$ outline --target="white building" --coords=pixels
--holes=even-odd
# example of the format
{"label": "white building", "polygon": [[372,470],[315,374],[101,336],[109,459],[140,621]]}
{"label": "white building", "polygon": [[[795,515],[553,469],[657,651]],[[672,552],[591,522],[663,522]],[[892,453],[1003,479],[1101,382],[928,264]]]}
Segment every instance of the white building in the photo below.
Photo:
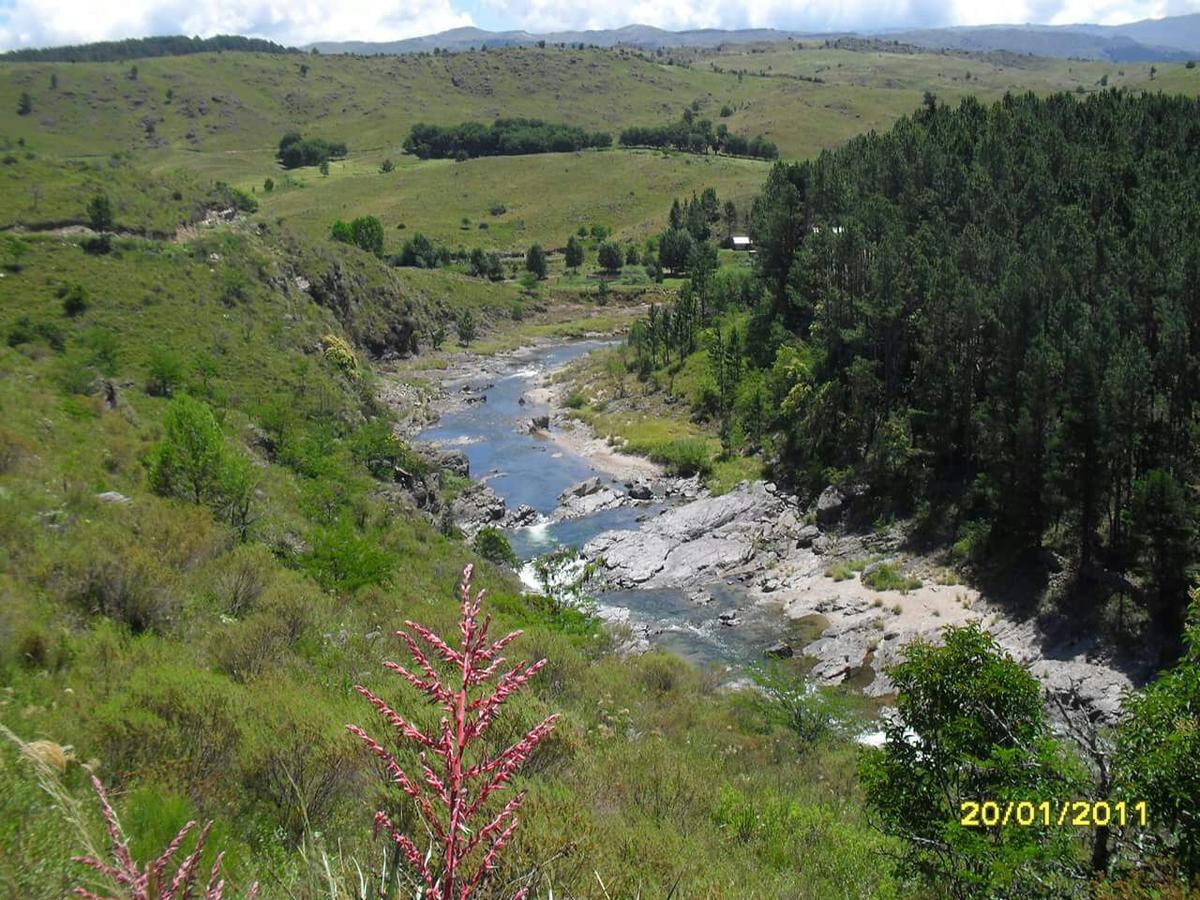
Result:
{"label": "white building", "polygon": [[731,237],[732,247],[735,251],[749,251],[753,249],[753,243],[749,236],[741,235],[734,235]]}

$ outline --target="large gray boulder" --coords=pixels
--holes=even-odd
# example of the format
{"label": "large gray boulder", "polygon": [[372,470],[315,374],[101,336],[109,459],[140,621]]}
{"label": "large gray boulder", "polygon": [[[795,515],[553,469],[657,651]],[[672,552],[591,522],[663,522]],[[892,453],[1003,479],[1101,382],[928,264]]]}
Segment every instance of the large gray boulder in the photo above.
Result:
{"label": "large gray boulder", "polygon": [[599,477],[593,476],[577,483],[568,488],[560,494],[559,501],[565,503],[573,497],[584,497],[600,491],[602,486]]}
{"label": "large gray boulder", "polygon": [[464,477],[469,477],[470,471],[470,467],[469,460],[466,453],[460,450],[452,450],[444,453],[440,460],[441,466],[455,474]]}
{"label": "large gray boulder", "polygon": [[831,484],[823,490],[818,499],[816,509],[816,516],[819,524],[825,526],[835,524],[840,518],[844,510],[846,499],[842,491]]}
{"label": "large gray boulder", "polygon": [[816,539],[821,536],[820,529],[815,525],[809,524],[803,526],[797,531],[796,538],[796,547],[800,549],[805,549],[811,547]]}

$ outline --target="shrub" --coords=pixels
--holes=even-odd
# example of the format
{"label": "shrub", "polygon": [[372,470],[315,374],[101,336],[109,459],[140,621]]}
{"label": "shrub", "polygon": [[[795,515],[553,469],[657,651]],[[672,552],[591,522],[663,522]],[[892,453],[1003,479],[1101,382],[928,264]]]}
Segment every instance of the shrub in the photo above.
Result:
{"label": "shrub", "polygon": [[94,231],[101,233],[111,230],[114,224],[114,218],[111,203],[106,195],[101,193],[96,195],[88,202],[86,210],[90,226]]}
{"label": "shrub", "polygon": [[586,396],[579,392],[572,392],[566,399],[565,404],[568,408],[576,410],[582,409],[588,403]]}
{"label": "shrub", "polygon": [[151,352],[147,370],[146,392],[152,396],[171,397],[178,386],[184,381],[184,363],[177,353],[167,348],[155,347]]}
{"label": "shrub", "polygon": [[[489,800],[506,786],[555,725],[557,713],[548,717],[494,757],[473,750],[497,717],[503,704],[545,666],[546,660],[519,663],[500,676],[491,692],[476,690],[495,677],[506,661],[498,653],[520,635],[518,631],[492,642],[488,636],[490,618],[479,620],[483,591],[471,596],[471,565],[465,567],[460,588],[460,643],[456,650],[422,625],[407,620],[408,631],[399,632],[422,675],[418,675],[393,662],[387,666],[428,697],[449,716],[436,738],[423,732],[362,684],[355,687],[394,728],[396,743],[409,743],[420,749],[422,777],[414,781],[401,767],[395,755],[356,725],[347,726],[387,768],[388,780],[415,801],[419,817],[433,839],[427,854],[381,810],[375,814],[376,830],[382,828],[432,897],[469,898],[494,868],[496,858],[516,830],[524,793],[518,793],[493,815],[484,813]],[[417,641],[419,637],[433,652],[434,657],[454,667],[453,676],[443,679]],[[516,896],[525,898],[524,888]]]}
{"label": "shrub", "polygon": [[384,234],[383,226],[376,216],[364,216],[356,218],[348,223],[338,219],[331,227],[331,237],[335,240],[356,246],[363,250],[379,256],[383,254]]}
{"label": "shrub", "polygon": [[543,247],[539,244],[534,244],[528,249],[525,260],[525,266],[527,270],[535,275],[538,280],[546,279],[548,269],[547,255]]}
{"label": "shrub", "polygon": [[465,346],[477,338],[477,329],[474,316],[470,310],[466,309],[461,312],[456,321],[456,328],[460,345]]}
{"label": "shrub", "polygon": [[75,317],[85,312],[89,305],[85,288],[79,284],[74,284],[69,287],[62,288],[59,295],[62,299],[64,313],[69,317]]}
{"label": "shrub", "polygon": [[346,144],[317,138],[303,138],[299,132],[288,132],[280,141],[277,153],[277,157],[284,168],[296,168],[302,166],[327,165],[329,158],[342,158],[347,154]]}
{"label": "shrub", "polygon": [[415,233],[402,247],[401,252],[392,258],[392,264],[402,267],[413,267],[430,269],[445,266],[450,262],[451,256],[449,249],[444,246],[436,244],[421,233]]}
{"label": "shrub", "polygon": [[244,689],[223,676],[181,661],[177,663],[144,664],[133,670],[109,699],[91,710],[87,718],[90,739],[107,760],[149,776],[156,776],[181,789],[200,784],[211,778],[230,779],[242,734],[242,713],[245,697]]}
{"label": "shrub", "polygon": [[396,436],[389,422],[377,419],[357,430],[348,441],[352,457],[377,479],[392,480],[397,476],[397,467],[410,476],[422,475],[428,471],[429,465]]}
{"label": "shrub", "polygon": [[107,328],[98,327],[89,330],[84,336],[84,343],[89,352],[89,364],[96,368],[101,374],[111,377],[117,373],[119,357],[119,348],[116,334]]}
{"label": "shrub", "polygon": [[359,533],[348,519],[343,517],[333,525],[319,528],[313,536],[311,550],[302,561],[304,568],[325,587],[350,592],[371,584],[384,584],[390,580],[395,562],[393,555],[381,546],[376,535]]}
{"label": "shrub", "polygon": [[803,675],[789,670],[778,662],[752,669],[751,676],[759,690],[752,695],[763,721],[770,725],[782,726],[792,731],[807,745],[835,736],[843,736],[851,732],[856,723],[850,704],[846,697],[831,690],[811,683]]}
{"label": "shrub", "polygon": [[477,533],[473,543],[474,548],[479,555],[488,560],[499,565],[506,565],[514,568],[518,565],[518,560],[507,539],[501,531],[491,526],[486,526]]}
{"label": "shrub", "polygon": [[658,447],[652,455],[656,460],[666,465],[673,474],[685,477],[696,475],[706,476],[711,473],[712,467],[711,455],[707,443],[701,438],[683,438],[668,442]]}
{"label": "shrub", "polygon": [[264,192],[269,193],[274,190],[275,184],[271,177],[266,177],[263,183]]}
{"label": "shrub", "polygon": [[156,492],[164,495],[185,497],[198,504],[208,501],[216,492],[225,457],[223,437],[220,427],[208,405],[185,394],[172,400],[164,416],[164,438],[151,452],[149,459],[150,482]]}
{"label": "shrub", "polygon": [[387,174],[393,171],[395,167],[393,161],[389,158],[385,158],[382,162],[380,168],[381,173]]}
{"label": "shrub", "polygon": [[1152,819],[1154,844],[1179,857],[1185,871],[1195,878],[1200,872],[1200,822],[1197,818],[1195,799],[1200,793],[1200,731],[1196,714],[1200,706],[1200,589],[1193,589],[1190,621],[1185,634],[1185,652],[1174,668],[1162,672],[1152,684],[1127,698],[1125,714],[1119,729],[1115,772],[1121,795],[1147,803]]}
{"label": "shrub", "polygon": [[358,360],[349,344],[345,339],[333,334],[327,334],[321,337],[321,345],[324,358],[333,364],[344,374],[353,379],[357,379],[360,374]]}
{"label": "shrub", "polygon": [[931,893],[968,896],[1070,896],[1073,841],[1068,829],[1054,827],[983,828],[962,824],[963,801],[1013,801],[1078,795],[1078,779],[1052,735],[1036,680],[976,625],[945,630],[943,647],[915,641],[903,649],[903,661],[887,670],[898,692],[898,714],[884,725],[886,739],[882,749],[866,751],[859,770],[868,803],[883,831],[904,841],[895,874],[922,882]]}
{"label": "shrub", "polygon": [[534,573],[542,593],[549,603],[551,612],[556,615],[566,612],[578,612],[590,617],[595,607],[595,600],[589,595],[589,588],[598,568],[598,563],[586,560],[576,547],[564,546],[533,560]]}
{"label": "shrub", "polygon": [[213,592],[222,612],[235,617],[242,617],[252,611],[273,576],[274,563],[268,551],[259,544],[240,546],[230,554],[216,561],[219,571],[214,581]]}
{"label": "shrub", "polygon": [[68,566],[62,577],[66,579],[65,596],[68,601],[88,614],[104,616],[122,624],[135,633],[167,631],[177,617],[180,607],[172,575],[145,549],[133,545],[119,544],[79,552],[81,557]]}
{"label": "shrub", "polygon": [[921,580],[913,576],[904,575],[893,565],[886,563],[880,563],[870,570],[863,573],[861,579],[863,584],[875,590],[897,590],[904,592],[917,589],[923,586]]}

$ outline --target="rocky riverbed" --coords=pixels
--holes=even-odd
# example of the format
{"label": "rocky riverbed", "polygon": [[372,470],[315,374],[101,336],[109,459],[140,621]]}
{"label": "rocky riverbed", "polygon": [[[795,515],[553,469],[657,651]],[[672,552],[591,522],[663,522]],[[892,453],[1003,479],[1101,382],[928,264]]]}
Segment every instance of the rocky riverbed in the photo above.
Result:
{"label": "rocky riverbed", "polygon": [[[949,575],[934,559],[905,553],[903,532],[847,534],[841,523],[857,492],[830,488],[809,505],[767,482],[744,483],[722,496],[713,496],[695,479],[668,478],[654,463],[618,452],[567,416],[543,346],[497,357],[462,356],[448,369],[435,373],[442,389],[425,391],[411,420],[413,433],[440,418],[435,436],[443,462],[475,480],[451,504],[449,514],[468,537],[486,524],[505,529],[516,538],[561,528],[557,539],[582,545],[583,555],[600,563],[602,616],[625,634],[625,651],[639,652],[670,638],[716,640],[748,658],[805,656],[815,679],[826,684],[850,683],[872,696],[886,698],[893,688],[884,671],[910,640],[937,640],[945,626],[979,622],[1050,690],[1086,708],[1096,718],[1110,721],[1118,715],[1122,694],[1151,673],[1118,666],[1089,638],[1050,641],[1033,619],[1020,616]],[[906,591],[871,588],[873,569],[883,565],[911,580]],[[473,431],[490,399],[498,418],[482,431]],[[416,388],[394,387],[409,404]]]}
{"label": "rocky riverbed", "polygon": [[[805,623],[810,636],[798,642],[781,640],[761,649],[765,655],[809,657],[812,677],[826,684],[851,683],[870,696],[887,697],[894,688],[883,671],[912,640],[936,641],[945,626],[980,623],[1050,691],[1086,708],[1097,718],[1112,722],[1119,713],[1122,694],[1151,674],[1144,669],[1124,670],[1113,663],[1091,638],[1050,642],[1032,618],[1017,618],[970,586],[950,583],[949,572],[924,557],[905,555],[900,531],[861,535],[841,533],[839,519],[845,496],[837,504],[829,497],[807,509],[772,484],[744,483],[723,496],[701,498],[664,512],[636,528],[602,533],[584,545],[585,556],[602,561],[605,578],[618,587],[682,589],[696,604],[705,604],[713,582],[744,584],[743,609],[765,605],[776,608],[789,619]],[[884,564],[921,582],[905,590],[879,590],[869,587],[871,571]],[[741,610],[723,610],[718,621],[737,628]]]}

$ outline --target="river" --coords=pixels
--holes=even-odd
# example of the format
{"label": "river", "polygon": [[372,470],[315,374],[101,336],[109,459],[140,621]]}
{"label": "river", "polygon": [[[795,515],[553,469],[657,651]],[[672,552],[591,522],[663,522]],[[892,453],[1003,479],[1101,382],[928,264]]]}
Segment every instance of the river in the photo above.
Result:
{"label": "river", "polygon": [[[525,503],[546,517],[557,508],[562,491],[590,476],[621,487],[586,457],[524,427],[533,417],[553,412],[528,396],[549,375],[573,361],[613,342],[590,340],[542,347],[512,359],[509,369],[482,381],[478,376],[459,378],[442,385],[451,393],[480,392],[484,399],[443,415],[436,424],[420,433],[419,439],[467,453],[473,477],[485,481],[512,509]],[[703,586],[703,605],[678,589],[626,590],[603,592],[596,596],[605,619],[626,620],[638,632],[644,629],[649,643],[673,652],[694,663],[734,671],[749,661],[762,659],[764,648],[781,638],[794,635],[799,627],[773,605],[753,602],[740,582],[728,579]],[[580,546],[603,531],[639,528],[639,523],[666,510],[667,502],[616,507],[565,521],[536,524],[505,532],[522,563],[561,545]],[[723,624],[721,613],[736,612],[737,625]]]}

